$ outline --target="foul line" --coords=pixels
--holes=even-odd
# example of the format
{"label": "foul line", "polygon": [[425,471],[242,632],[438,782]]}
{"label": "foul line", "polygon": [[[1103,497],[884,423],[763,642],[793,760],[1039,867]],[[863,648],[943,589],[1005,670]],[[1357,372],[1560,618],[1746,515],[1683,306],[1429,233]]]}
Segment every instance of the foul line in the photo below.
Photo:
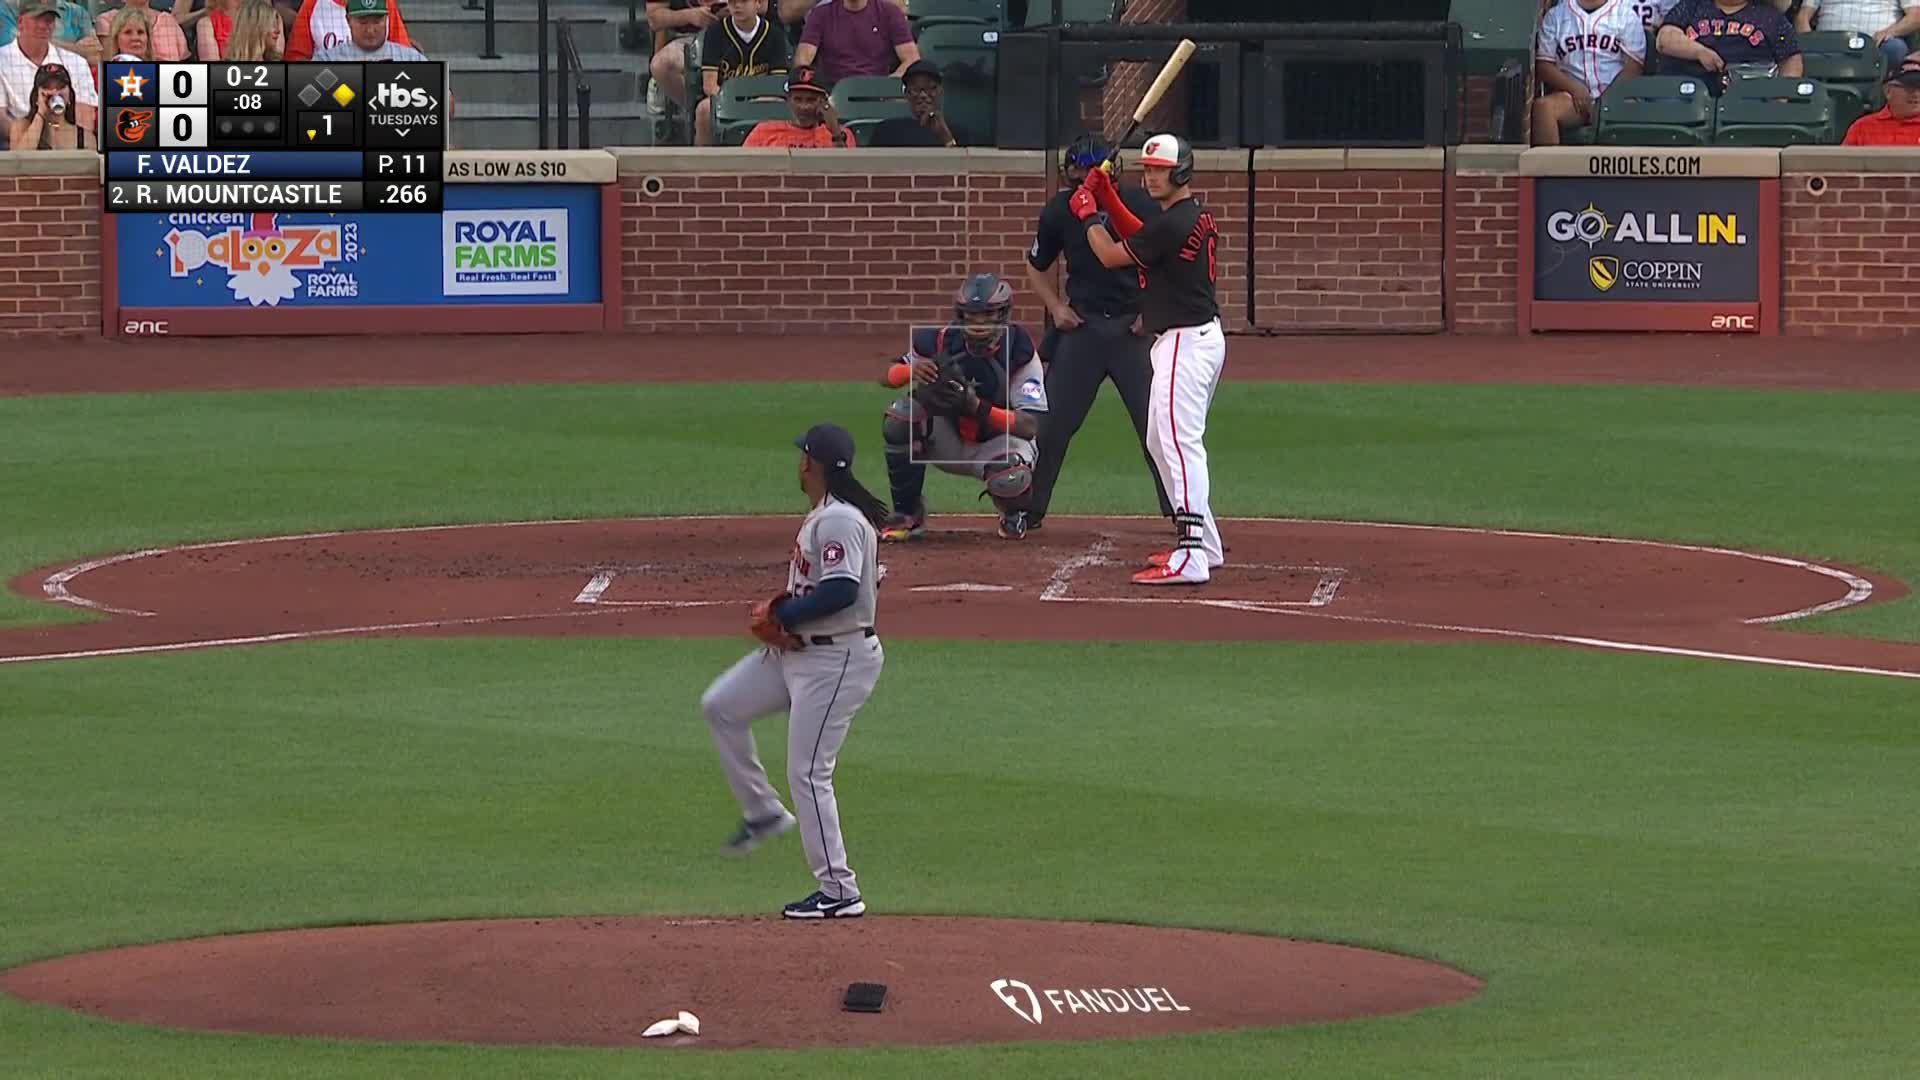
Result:
{"label": "foul line", "polygon": [[1392,626],[1406,628],[1568,644],[1607,650],[1713,660],[1839,673],[1872,675],[1920,681],[1920,672],[1903,670],[1799,660],[1754,654],[1736,653],[1573,635],[1353,615],[1229,601],[1220,601],[1222,605],[1234,605],[1238,610],[1260,611],[1270,614]]}
{"label": "foul line", "polygon": [[194,640],[153,645],[120,647],[18,656],[0,656],[0,664],[111,657],[185,651],[217,647],[238,646],[442,627],[466,626],[607,614],[612,612],[593,610],[548,613],[474,617],[284,632],[238,637]]}

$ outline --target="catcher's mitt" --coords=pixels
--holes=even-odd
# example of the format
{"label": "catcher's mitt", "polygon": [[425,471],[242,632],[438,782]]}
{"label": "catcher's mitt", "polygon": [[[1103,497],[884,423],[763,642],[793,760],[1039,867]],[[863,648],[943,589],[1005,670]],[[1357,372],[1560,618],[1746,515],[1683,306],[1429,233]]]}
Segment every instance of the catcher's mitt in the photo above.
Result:
{"label": "catcher's mitt", "polygon": [[970,416],[977,408],[978,398],[970,383],[950,368],[944,371],[941,378],[923,388],[918,395],[921,406],[933,415],[952,416]]}
{"label": "catcher's mitt", "polygon": [[750,632],[765,644],[778,649],[787,650],[800,648],[804,644],[801,638],[787,629],[774,612],[775,605],[780,601],[789,598],[791,594],[783,592],[758,603],[751,610],[749,626]]}

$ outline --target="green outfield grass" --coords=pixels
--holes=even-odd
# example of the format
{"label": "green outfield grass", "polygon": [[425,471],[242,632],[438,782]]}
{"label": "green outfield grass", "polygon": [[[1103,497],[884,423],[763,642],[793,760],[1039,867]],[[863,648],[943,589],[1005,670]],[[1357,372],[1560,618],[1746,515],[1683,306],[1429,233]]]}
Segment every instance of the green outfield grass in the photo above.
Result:
{"label": "green outfield grass", "polygon": [[[712,512],[791,512],[795,507],[789,439],[814,418],[838,419],[862,439],[861,473],[884,492],[877,428],[885,391],[847,385],[659,385],[369,390],[231,394],[36,397],[0,400],[1,567],[7,571],[155,543],[340,527],[530,518]],[[1920,579],[1920,393],[1771,393],[1712,389],[1229,384],[1215,403],[1210,431],[1218,512],[1525,527],[1728,544],[1865,564],[1909,580]],[[1151,488],[1111,390],[1069,460],[1057,511],[1153,512]],[[1898,602],[1808,624],[1833,631],[1920,640],[1920,604]],[[0,625],[24,625],[80,616],[11,596],[0,600]],[[936,476],[930,488],[938,508],[981,506],[960,481]]]}
{"label": "green outfield grass", "polygon": [[[852,851],[877,910],[1169,923],[1320,937],[1431,955],[1488,978],[1486,994],[1468,1004],[1382,1021],[1126,1044],[791,1054],[390,1047],[140,1031],[0,998],[0,1073],[10,1076],[658,1076],[663,1052],[685,1076],[1544,1076],[1903,1076],[1920,1060],[1916,847],[1920,761],[1911,687],[1890,681],[1567,651],[1474,646],[902,645],[849,740],[839,778]],[[11,751],[0,759],[10,827],[0,834],[8,926],[0,966],[79,948],[269,926],[521,914],[625,912],[765,912],[811,887],[791,837],[742,864],[715,854],[734,814],[694,703],[705,683],[743,648],[738,642],[475,640],[329,643],[0,669]],[[1008,709],[936,707],[958,670],[997,672],[1006,686],[1040,688]],[[762,739],[778,776],[781,739]]]}

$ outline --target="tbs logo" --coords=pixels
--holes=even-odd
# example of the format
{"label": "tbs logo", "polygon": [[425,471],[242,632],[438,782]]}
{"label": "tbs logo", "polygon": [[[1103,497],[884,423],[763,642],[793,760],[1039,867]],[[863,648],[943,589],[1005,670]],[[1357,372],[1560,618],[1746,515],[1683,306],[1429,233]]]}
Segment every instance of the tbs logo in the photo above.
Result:
{"label": "tbs logo", "polygon": [[376,87],[373,96],[373,103],[383,109],[400,111],[407,110],[424,110],[438,107],[438,103],[425,88],[410,88],[392,83],[382,83]]}

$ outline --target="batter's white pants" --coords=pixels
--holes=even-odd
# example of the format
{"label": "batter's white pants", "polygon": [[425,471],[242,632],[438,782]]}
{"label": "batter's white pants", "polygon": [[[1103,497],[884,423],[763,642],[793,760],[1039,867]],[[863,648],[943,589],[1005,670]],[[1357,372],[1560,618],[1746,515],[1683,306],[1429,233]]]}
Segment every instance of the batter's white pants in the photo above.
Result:
{"label": "batter's white pants", "polygon": [[860,896],[855,876],[848,863],[833,783],[833,773],[853,717],[872,694],[885,659],[878,637],[862,638],[855,631],[850,644],[816,645],[785,652],[762,648],[746,656],[715,680],[700,701],[730,787],[747,820],[762,821],[783,813],[783,806],[759,759],[751,725],[757,718],[783,711],[788,712],[788,777],[798,829],[811,870],[827,897],[841,899]]}
{"label": "batter's white pants", "polygon": [[1168,569],[1194,580],[1206,580],[1211,569],[1224,564],[1224,545],[1211,507],[1208,459],[1203,442],[1209,410],[1224,367],[1225,338],[1218,318],[1201,326],[1173,328],[1158,335],[1151,349],[1152,373],[1146,447],[1160,473],[1168,498],[1177,512],[1194,515],[1203,520],[1199,552],[1190,547],[1176,550]]}

